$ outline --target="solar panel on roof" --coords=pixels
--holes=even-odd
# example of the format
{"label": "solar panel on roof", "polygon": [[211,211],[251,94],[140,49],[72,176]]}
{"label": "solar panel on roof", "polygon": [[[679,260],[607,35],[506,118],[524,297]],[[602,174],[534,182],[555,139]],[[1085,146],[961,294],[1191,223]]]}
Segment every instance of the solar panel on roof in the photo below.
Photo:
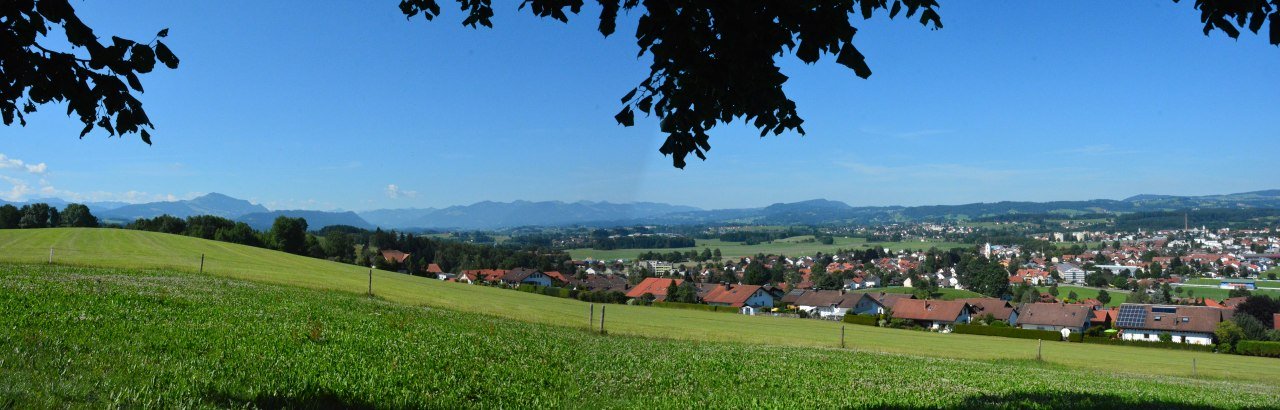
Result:
{"label": "solar panel on roof", "polygon": [[1177,308],[1172,306],[1157,306],[1151,308],[1151,311],[1157,313],[1176,313]]}
{"label": "solar panel on roof", "polygon": [[1118,317],[1116,321],[1117,326],[1122,327],[1140,327],[1144,324],[1147,311],[1144,306],[1134,305],[1121,305]]}

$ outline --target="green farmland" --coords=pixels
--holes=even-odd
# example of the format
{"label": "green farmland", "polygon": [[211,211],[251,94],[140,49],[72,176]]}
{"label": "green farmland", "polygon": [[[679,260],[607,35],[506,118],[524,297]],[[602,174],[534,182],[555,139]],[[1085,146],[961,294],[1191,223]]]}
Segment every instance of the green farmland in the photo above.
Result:
{"label": "green farmland", "polygon": [[739,242],[726,242],[716,239],[707,240],[697,239],[695,247],[679,248],[629,249],[599,250],[587,248],[571,249],[567,251],[574,259],[585,259],[589,258],[599,260],[634,259],[640,254],[649,251],[663,253],[675,251],[686,252],[690,250],[700,251],[705,248],[714,249],[719,248],[726,259],[734,259],[761,254],[778,254],[792,256],[817,254],[817,252],[832,253],[839,249],[864,249],[874,245],[894,250],[939,248],[948,249],[955,247],[969,248],[975,245],[954,242],[930,241],[880,242],[870,243],[861,238],[835,237],[833,245],[825,245],[815,241],[804,241],[814,237],[806,235],[777,240],[771,242],[749,245]]}
{"label": "green farmland", "polygon": [[[1096,299],[1098,294],[1098,290],[1093,288],[1065,285],[1058,285],[1059,296],[1056,296],[1060,299],[1066,299],[1069,294],[1074,291],[1080,299]],[[1105,305],[1109,307],[1116,307],[1123,303],[1128,296],[1129,292],[1124,290],[1112,289],[1106,289],[1111,299],[1111,301]],[[1040,293],[1044,294],[1048,292],[1049,287],[1045,286],[1040,286],[1036,288]]]}
{"label": "green farmland", "polygon": [[[1162,376],[1131,376],[1099,371],[1086,375],[1068,366],[1023,359],[988,361],[927,357],[822,348],[805,348],[724,342],[690,342],[647,337],[594,334],[582,326],[552,326],[454,310],[409,306],[342,292],[312,290],[172,271],[35,265],[0,265],[0,309],[5,312],[0,332],[0,402],[14,408],[115,407],[356,408],[812,408],[867,407],[910,408],[1140,408],[1213,408],[1268,407],[1280,401],[1280,388],[1272,384]],[[813,389],[834,382],[843,389]]]}
{"label": "green farmland", "polygon": [[[52,246],[55,251],[55,263],[122,268],[164,268],[190,273],[198,269],[200,253],[206,254],[205,272],[221,277],[357,294],[367,291],[368,269],[239,245],[157,233],[103,229],[0,230],[0,261],[15,263],[44,263]],[[741,343],[826,348],[838,346],[841,323],[826,321],[732,315],[710,312],[617,305],[608,306],[608,327],[611,335],[652,336],[693,341],[728,341]],[[402,304],[489,315],[535,324],[575,327],[586,326],[589,305],[581,302],[495,288],[445,282],[375,270],[372,289],[381,299]],[[1123,374],[1150,374],[1178,377],[1188,376],[1193,358],[1200,377],[1254,382],[1280,386],[1280,363],[1274,359],[1148,348],[1070,343],[1045,343],[1044,361],[1092,375]],[[853,326],[848,328],[848,346],[861,352],[903,353],[916,356],[984,360],[1022,360],[1035,358],[1036,344],[1026,340]]]}

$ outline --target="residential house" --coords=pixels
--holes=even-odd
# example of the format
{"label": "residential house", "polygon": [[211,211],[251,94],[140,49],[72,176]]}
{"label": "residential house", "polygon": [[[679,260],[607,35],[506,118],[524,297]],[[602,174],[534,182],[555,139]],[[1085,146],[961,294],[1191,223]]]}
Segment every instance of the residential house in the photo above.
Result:
{"label": "residential house", "polygon": [[441,280],[445,280],[449,278],[449,275],[444,272],[437,263],[430,263],[426,269],[426,273],[430,276],[436,277]]}
{"label": "residential house", "polygon": [[1018,311],[1009,302],[1002,299],[994,298],[965,298],[955,300],[967,303],[973,308],[975,318],[980,318],[990,314],[994,319],[1006,322],[1011,325],[1016,325],[1018,315]]}
{"label": "residential house", "polygon": [[774,303],[774,295],[760,286],[754,285],[742,285],[724,284],[714,287],[703,299],[704,303],[710,305],[740,307],[747,306],[759,308],[762,307],[772,307]]}
{"label": "residential house", "polygon": [[897,301],[891,311],[891,316],[896,319],[910,320],[930,329],[948,332],[954,324],[970,323],[972,315],[972,307],[967,302],[955,301],[909,299],[902,299]]}
{"label": "residential house", "polygon": [[1206,345],[1213,343],[1215,331],[1219,323],[1232,317],[1233,311],[1204,306],[1133,304],[1126,303],[1121,305],[1116,323],[1123,340],[1148,341],[1158,341],[1161,334],[1170,334],[1173,342]]}
{"label": "residential house", "polygon": [[883,308],[892,310],[898,301],[906,299],[914,299],[914,295],[911,294],[897,293],[877,292],[867,293],[867,294],[876,300]]}
{"label": "residential house", "polygon": [[550,278],[542,272],[536,270],[525,268],[517,268],[507,272],[502,278],[501,282],[509,286],[516,285],[525,284],[541,286],[550,286],[552,283]]}
{"label": "residential house", "polygon": [[[818,290],[807,292],[800,296],[795,303],[798,309],[812,316],[816,316],[826,319],[835,319],[842,318],[864,300],[865,294],[857,293],[848,293],[837,290]],[[864,305],[866,309],[875,309],[868,308]]]}
{"label": "residential house", "polygon": [[1025,329],[1059,331],[1066,329],[1074,333],[1081,333],[1088,328],[1094,316],[1091,309],[1087,305],[1054,303],[1029,303],[1021,307],[1018,319],[1018,327]]}
{"label": "residential house", "polygon": [[381,250],[380,252],[385,261],[390,262],[402,264],[412,255],[396,250]]}
{"label": "residential house", "polygon": [[550,278],[553,283],[560,284],[566,284],[570,283],[569,278],[564,275],[560,272],[556,271],[545,271],[544,274]]}
{"label": "residential house", "polygon": [[623,292],[627,291],[629,284],[625,278],[615,275],[590,275],[584,280],[577,283],[577,289],[598,292],[610,292],[614,291]]}
{"label": "residential house", "polygon": [[500,282],[507,272],[506,270],[492,269],[482,269],[478,270],[464,270],[462,275],[468,275],[473,276],[473,280],[484,282],[495,283]]}
{"label": "residential house", "polygon": [[665,301],[667,297],[667,289],[674,283],[677,287],[684,281],[680,279],[656,278],[646,278],[626,292],[626,298],[636,299],[640,298],[646,294],[651,294],[655,301]]}

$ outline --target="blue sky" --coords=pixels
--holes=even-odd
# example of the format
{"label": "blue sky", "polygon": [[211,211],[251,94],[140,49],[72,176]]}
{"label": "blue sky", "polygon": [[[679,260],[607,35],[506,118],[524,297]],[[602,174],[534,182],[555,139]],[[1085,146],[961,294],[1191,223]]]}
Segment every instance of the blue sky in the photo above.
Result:
{"label": "blue sky", "polygon": [[757,206],[822,197],[859,205],[951,204],[986,201],[1121,198],[1138,193],[1207,194],[1280,188],[1278,109],[1280,50],[1251,33],[1235,41],[1218,32],[1205,37],[1191,2],[942,2],[943,30],[932,31],[906,19],[857,21],[856,41],[875,73],[865,81],[829,58],[811,66],[781,58],[788,94],[798,104],[808,135],[759,138],[755,129],[739,124],[715,128],[708,162],[694,160],[682,171],[657,152],[663,139],[653,118],[638,118],[635,128],[614,123],[620,97],[647,75],[647,60],[637,59],[631,17],[607,40],[596,33],[594,8],[565,25],[516,11],[514,2],[499,1],[494,30],[462,28],[462,15],[450,6],[437,21],[405,20],[393,2],[199,2],[95,0],[73,3],[97,33],[146,40],[161,28],[170,27],[169,45],[182,60],[180,68],[145,75],[143,101],[157,127],[151,147],[134,137],[108,138],[100,131],[78,140],[79,125],[56,106],[43,106],[23,127],[0,127],[0,200],[56,196],[68,199],[146,201],[220,192],[278,209],[362,209],[446,206],[488,200],[657,201],[713,208]]}

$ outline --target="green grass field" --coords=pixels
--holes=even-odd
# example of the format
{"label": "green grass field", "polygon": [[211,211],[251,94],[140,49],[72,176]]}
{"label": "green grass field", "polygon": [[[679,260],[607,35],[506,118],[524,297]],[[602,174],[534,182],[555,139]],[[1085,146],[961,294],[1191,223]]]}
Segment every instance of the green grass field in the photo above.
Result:
{"label": "green grass field", "polygon": [[[1066,299],[1069,294],[1074,291],[1080,299],[1097,298],[1098,290],[1090,288],[1066,285],[1058,285],[1059,294],[1058,299]],[[1109,307],[1116,307],[1123,303],[1128,296],[1129,292],[1127,291],[1115,289],[1108,289],[1107,291],[1111,298],[1110,302],[1105,305]],[[1042,293],[1048,293],[1048,287],[1041,286],[1036,289]]]}
{"label": "green grass field", "polygon": [[954,242],[930,241],[880,242],[870,243],[861,238],[835,237],[833,245],[825,245],[818,242],[802,242],[813,236],[800,236],[752,245],[737,242],[726,242],[715,239],[708,240],[698,239],[695,247],[679,248],[631,249],[598,250],[587,248],[571,249],[567,251],[574,259],[585,259],[589,258],[599,260],[634,259],[641,253],[653,251],[664,253],[675,251],[686,252],[690,250],[700,251],[705,248],[714,249],[719,248],[726,259],[753,256],[761,253],[794,256],[814,255],[818,252],[833,253],[839,249],[866,249],[872,244],[897,251],[908,249],[914,250],[931,248],[948,249],[955,247],[969,248],[975,245]]}
{"label": "green grass field", "polygon": [[[984,295],[974,292],[966,290],[961,290],[950,288],[941,288],[935,293],[933,297],[945,300],[952,300],[960,298],[977,298],[984,297]],[[915,289],[911,288],[898,286],[856,290],[853,292],[875,292],[896,293],[909,294],[914,293]]]}
{"label": "green grass field", "polygon": [[[1219,300],[1225,299],[1229,297],[1230,290],[1210,287],[1174,286],[1175,291],[1179,288],[1183,289],[1182,293],[1172,293],[1176,297],[1187,297],[1190,295],[1198,298],[1201,297]],[[1270,288],[1260,288],[1251,292],[1256,295],[1266,295],[1280,300],[1280,289]]]}
{"label": "green grass field", "polygon": [[0,402],[8,408],[195,408],[199,407],[284,408],[829,408],[860,407],[895,408],[1262,408],[1280,403],[1280,387],[1256,383],[1176,377],[1119,375],[1104,371],[1084,373],[1063,365],[1025,360],[978,361],[820,348],[807,348],[595,334],[580,326],[551,326],[453,310],[417,307],[333,291],[322,291],[163,270],[0,264],[0,344]]}
{"label": "green grass field", "polygon": [[[1187,284],[1208,285],[1217,286],[1221,283],[1221,279],[1203,278],[1193,278],[1186,281]],[[1280,289],[1280,280],[1275,281],[1262,279],[1255,281],[1257,287],[1262,288],[1273,288]]]}
{"label": "green grass field", "polygon": [[[201,253],[206,254],[206,272],[223,277],[360,294],[366,291],[369,269],[238,245],[165,234],[125,230],[71,228],[38,230],[0,230],[0,262],[44,263],[52,246],[55,250],[55,260],[61,263],[129,268],[164,267],[194,273]],[[696,341],[727,341],[758,344],[816,347],[838,346],[841,323],[773,317],[754,317],[710,312],[617,305],[608,306],[608,327],[614,335],[655,336]],[[584,326],[588,318],[588,303],[495,288],[452,283],[376,270],[373,276],[374,293],[388,301],[498,316],[526,322],[569,327]],[[1196,359],[1199,375],[1280,385],[1280,361],[1263,358],[1123,346],[1048,343],[1044,345],[1044,360],[1092,375],[1118,372],[1182,376],[1189,375],[1191,362]],[[848,345],[858,351],[899,353],[935,357],[989,360],[1021,360],[1035,358],[1036,343],[1026,340],[853,326],[848,329]]]}

